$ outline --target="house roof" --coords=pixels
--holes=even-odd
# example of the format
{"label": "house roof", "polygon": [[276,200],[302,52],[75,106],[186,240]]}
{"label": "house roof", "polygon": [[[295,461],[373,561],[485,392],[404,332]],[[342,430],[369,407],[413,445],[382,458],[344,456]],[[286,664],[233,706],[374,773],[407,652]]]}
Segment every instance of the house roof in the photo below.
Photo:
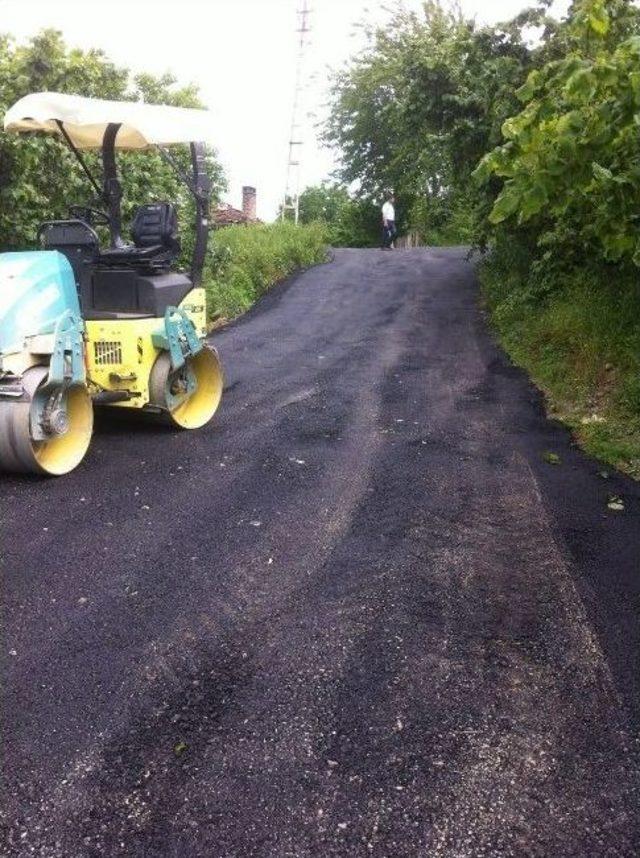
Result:
{"label": "house roof", "polygon": [[214,224],[218,226],[245,223],[254,223],[259,220],[250,218],[245,212],[228,204],[221,204],[212,214],[212,220]]}
{"label": "house roof", "polygon": [[213,212],[212,217],[213,221],[217,224],[224,224],[243,223],[248,221],[247,215],[242,211],[227,204],[222,204]]}

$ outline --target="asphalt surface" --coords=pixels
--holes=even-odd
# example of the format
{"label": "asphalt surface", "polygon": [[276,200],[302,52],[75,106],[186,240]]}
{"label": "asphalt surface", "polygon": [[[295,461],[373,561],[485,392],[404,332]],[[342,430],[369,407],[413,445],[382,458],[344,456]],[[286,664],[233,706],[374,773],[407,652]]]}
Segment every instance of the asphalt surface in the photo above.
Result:
{"label": "asphalt surface", "polygon": [[[1,477],[4,832],[0,855],[50,858],[316,856],[633,856],[638,842],[640,487],[620,476],[601,477],[602,467],[572,447],[566,431],[544,419],[540,396],[494,345],[479,308],[477,284],[463,250],[421,250],[403,252],[347,251],[277,288],[242,320],[214,336],[227,370],[227,389],[218,418],[206,430],[187,434],[102,420],[86,463],[59,481]],[[624,497],[624,513],[606,508],[612,494]],[[547,450],[559,454],[560,465],[545,462]]]}

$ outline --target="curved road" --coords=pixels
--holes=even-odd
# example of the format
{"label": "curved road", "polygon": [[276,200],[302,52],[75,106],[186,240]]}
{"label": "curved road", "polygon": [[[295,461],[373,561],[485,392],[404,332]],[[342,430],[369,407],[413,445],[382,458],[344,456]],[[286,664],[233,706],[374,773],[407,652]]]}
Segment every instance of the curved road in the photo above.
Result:
{"label": "curved road", "polygon": [[[493,344],[481,315],[473,269],[461,249],[400,252],[348,251],[278,287],[247,316],[214,337],[226,364],[228,388],[218,420],[204,431],[188,434],[102,421],[86,464],[58,481],[2,477],[4,835],[0,855],[50,858],[316,856],[633,856],[638,834],[639,487],[619,475],[603,480],[600,466],[572,448],[566,432],[544,419],[539,395]],[[624,514],[606,509],[610,493],[625,497]],[[543,461],[548,449],[562,457],[556,467]]]}

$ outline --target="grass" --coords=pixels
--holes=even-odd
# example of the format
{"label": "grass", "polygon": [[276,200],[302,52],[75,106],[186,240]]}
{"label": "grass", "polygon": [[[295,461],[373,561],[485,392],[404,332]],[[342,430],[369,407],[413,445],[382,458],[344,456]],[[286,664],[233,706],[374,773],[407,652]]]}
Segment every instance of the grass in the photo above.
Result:
{"label": "grass", "polygon": [[640,273],[622,272],[613,266],[596,270],[587,269],[549,278],[542,289],[531,286],[533,279],[524,267],[508,253],[497,250],[480,265],[480,275],[484,296],[501,343],[515,363],[523,367],[546,396],[549,414],[569,426],[578,442],[588,453],[640,480]]}
{"label": "grass", "polygon": [[234,318],[244,312],[271,287],[297,270],[326,260],[327,251],[325,229],[319,224],[298,227],[288,221],[276,223],[226,227],[214,232],[211,253],[204,272],[204,284],[206,289],[210,321],[215,322]]}

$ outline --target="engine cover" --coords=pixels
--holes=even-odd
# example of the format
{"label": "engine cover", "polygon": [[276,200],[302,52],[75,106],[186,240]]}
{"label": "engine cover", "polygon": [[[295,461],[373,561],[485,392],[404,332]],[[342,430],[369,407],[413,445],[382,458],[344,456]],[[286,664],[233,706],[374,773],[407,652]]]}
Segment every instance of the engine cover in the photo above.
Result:
{"label": "engine cover", "polygon": [[0,254],[0,355],[19,353],[25,348],[25,339],[29,337],[52,334],[59,318],[65,311],[70,310],[77,318],[80,314],[79,302],[73,272],[67,259],[58,251],[32,251]]}

